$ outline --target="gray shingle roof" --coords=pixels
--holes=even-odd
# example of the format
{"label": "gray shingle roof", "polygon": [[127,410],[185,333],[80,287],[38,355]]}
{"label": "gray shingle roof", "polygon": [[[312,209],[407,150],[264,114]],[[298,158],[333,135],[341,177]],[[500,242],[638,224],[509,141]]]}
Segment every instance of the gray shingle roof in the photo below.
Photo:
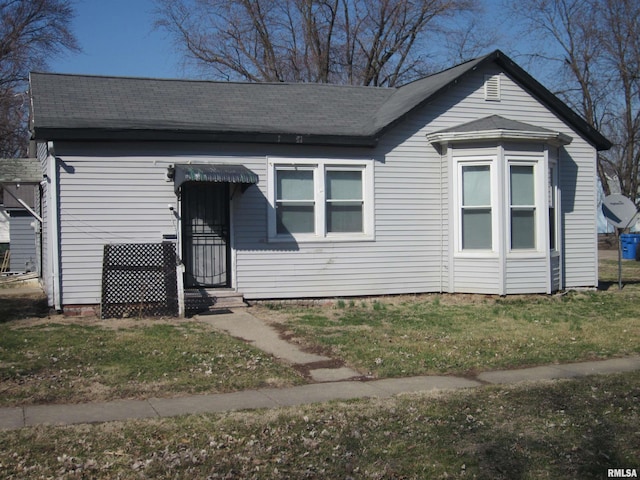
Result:
{"label": "gray shingle roof", "polygon": [[374,145],[379,137],[413,110],[452,86],[462,77],[485,63],[494,61],[526,83],[534,95],[575,125],[596,145],[603,147],[609,142],[591,128],[578,116],[499,51],[490,54],[397,88],[358,87],[321,84],[259,83],[238,83],[207,81],[173,80],[33,73],[30,78],[33,113],[33,138],[45,140],[68,139],[178,139],[364,145]]}
{"label": "gray shingle roof", "polygon": [[8,159],[0,159],[0,183],[29,183],[40,182],[42,179],[42,172],[39,162],[34,158],[10,158]]}
{"label": "gray shingle roof", "polygon": [[492,115],[490,116],[468,122],[455,127],[446,129],[447,132],[472,132],[492,130],[524,131],[528,131],[544,133],[553,133],[551,130],[544,128],[513,120],[497,115]]}

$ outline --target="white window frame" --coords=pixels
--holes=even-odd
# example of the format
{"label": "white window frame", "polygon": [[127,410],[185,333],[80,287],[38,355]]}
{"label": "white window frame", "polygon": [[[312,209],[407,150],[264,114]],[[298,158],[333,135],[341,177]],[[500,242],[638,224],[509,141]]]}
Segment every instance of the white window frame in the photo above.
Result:
{"label": "white window frame", "polygon": [[[499,226],[498,189],[498,169],[499,167],[496,154],[488,156],[476,156],[454,157],[453,160],[455,173],[456,177],[453,183],[453,197],[455,200],[454,219],[457,231],[455,237],[455,252],[457,257],[496,257],[498,253]],[[463,195],[462,172],[464,166],[489,166],[490,172],[490,181],[491,235],[491,249],[463,249],[462,221]]]}
{"label": "white window frame", "polygon": [[[547,187],[548,191],[547,216],[550,209],[554,209],[554,219],[548,219],[549,236],[554,235],[554,247],[551,248],[550,243],[546,244],[553,256],[559,254],[559,246],[560,238],[559,234],[560,230],[559,215],[559,189],[558,185],[559,179],[558,162],[554,159],[550,158],[548,162],[548,170],[547,174],[548,182]],[[553,221],[553,232],[549,227]],[[549,242],[552,241],[549,237]]]}
{"label": "white window frame", "polygon": [[[268,171],[267,192],[269,204],[268,215],[268,242],[313,242],[368,241],[374,240],[374,161],[369,159],[356,159],[352,160],[321,158],[302,159],[298,158],[270,157],[268,161]],[[311,233],[296,233],[278,234],[277,230],[276,207],[276,187],[277,171],[281,169],[297,169],[314,170],[315,231]],[[326,174],[327,170],[356,171],[362,171],[362,197],[363,205],[362,232],[327,232],[326,217]]]}
{"label": "white window frame", "polygon": [[[533,253],[543,253],[549,251],[549,245],[546,233],[548,229],[548,204],[546,200],[548,193],[547,185],[548,185],[549,172],[544,169],[545,164],[544,157],[538,156],[512,156],[508,155],[505,159],[505,201],[504,212],[506,220],[506,230],[505,234],[507,241],[507,252],[514,257],[521,254],[529,256]],[[534,223],[535,233],[535,248],[519,249],[512,248],[511,185],[511,166],[529,166],[533,167],[534,183],[534,197],[535,219]]]}

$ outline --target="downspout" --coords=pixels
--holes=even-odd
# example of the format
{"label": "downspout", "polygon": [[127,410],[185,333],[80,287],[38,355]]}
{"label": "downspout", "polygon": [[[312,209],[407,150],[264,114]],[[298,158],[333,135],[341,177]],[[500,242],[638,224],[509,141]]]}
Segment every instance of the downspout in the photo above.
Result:
{"label": "downspout", "polygon": [[57,160],[55,153],[53,142],[49,141],[47,143],[48,157],[49,155],[48,166],[49,190],[51,227],[49,236],[50,240],[51,276],[52,274],[54,309],[58,312],[62,310],[61,303],[60,266],[59,217],[58,177]]}
{"label": "downspout", "polygon": [[[440,264],[439,287],[440,293],[443,293],[443,286],[444,264],[445,260],[444,243],[444,215],[443,210],[444,206],[443,195],[444,188],[443,183],[443,163],[446,157],[441,150],[446,147],[440,146],[440,163],[439,167],[440,203]],[[446,256],[448,261],[449,254],[447,254]]]}

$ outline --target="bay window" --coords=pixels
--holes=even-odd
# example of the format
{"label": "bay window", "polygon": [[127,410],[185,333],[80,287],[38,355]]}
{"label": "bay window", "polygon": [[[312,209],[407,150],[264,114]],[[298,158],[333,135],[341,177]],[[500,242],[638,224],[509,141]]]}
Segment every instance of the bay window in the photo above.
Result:
{"label": "bay window", "polygon": [[[469,156],[453,157],[456,177],[452,187],[456,201],[455,217],[456,253],[474,256],[493,255],[502,251],[519,255],[555,248],[557,216],[555,205],[555,171],[552,163],[546,171],[544,157],[519,153],[518,155],[490,156]],[[549,188],[549,200],[545,196],[545,188]]]}

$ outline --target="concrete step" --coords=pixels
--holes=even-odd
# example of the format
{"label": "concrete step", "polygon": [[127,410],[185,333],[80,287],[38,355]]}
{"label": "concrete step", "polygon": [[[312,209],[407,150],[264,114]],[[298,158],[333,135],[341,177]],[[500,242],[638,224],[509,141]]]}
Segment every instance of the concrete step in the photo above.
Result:
{"label": "concrete step", "polygon": [[200,313],[214,312],[223,312],[232,309],[247,307],[242,294],[232,289],[214,289],[202,288],[198,289],[185,289],[185,309],[188,316]]}

